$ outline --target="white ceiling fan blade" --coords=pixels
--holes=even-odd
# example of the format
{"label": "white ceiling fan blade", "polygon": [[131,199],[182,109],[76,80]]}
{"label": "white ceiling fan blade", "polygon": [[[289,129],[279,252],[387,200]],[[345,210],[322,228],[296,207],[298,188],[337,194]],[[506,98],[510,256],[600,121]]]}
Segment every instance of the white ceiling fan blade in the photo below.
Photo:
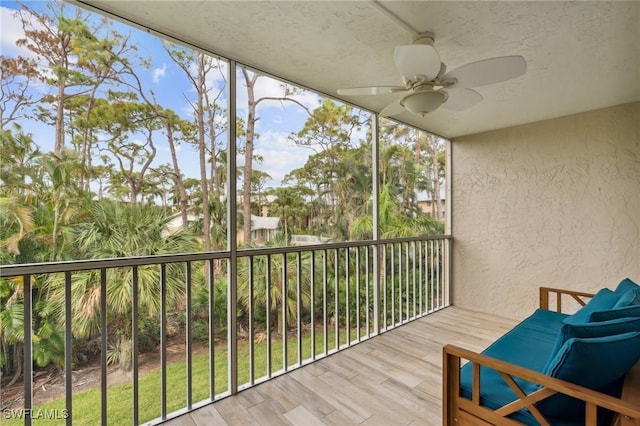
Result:
{"label": "white ceiling fan blade", "polygon": [[364,87],[352,88],[338,89],[337,92],[340,95],[354,96],[359,95],[374,95],[387,94],[394,93],[407,90],[405,87],[397,86],[373,86],[369,87]]}
{"label": "white ceiling fan blade", "polygon": [[[448,87],[479,87],[504,81],[518,77],[522,75],[526,72],[526,60],[521,56],[505,56],[478,61],[461,66],[444,75],[439,79]],[[455,83],[451,85],[446,85],[446,80],[456,79]]]}
{"label": "white ceiling fan blade", "polygon": [[451,88],[446,90],[448,96],[447,101],[441,106],[444,108],[449,110],[458,111],[464,110],[469,108],[480,102],[483,98],[481,94],[473,90],[465,88]]}
{"label": "white ceiling fan blade", "polygon": [[400,100],[397,101],[392,103],[384,108],[380,113],[380,117],[391,117],[401,113],[405,111],[405,110],[404,106],[400,103]]}
{"label": "white ceiling fan blade", "polygon": [[433,46],[429,45],[416,44],[412,45],[400,45],[395,48],[394,55],[394,62],[401,75],[410,80],[415,80],[415,76],[422,75],[426,77],[426,81],[430,81],[437,77],[440,70],[440,56]]}

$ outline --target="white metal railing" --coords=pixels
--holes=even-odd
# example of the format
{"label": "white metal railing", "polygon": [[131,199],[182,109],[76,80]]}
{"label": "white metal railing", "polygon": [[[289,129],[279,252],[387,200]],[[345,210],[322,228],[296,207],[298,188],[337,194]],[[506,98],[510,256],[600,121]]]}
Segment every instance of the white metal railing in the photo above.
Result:
{"label": "white metal railing", "polygon": [[[24,284],[24,392],[23,405],[25,426],[32,423],[31,413],[34,409],[33,366],[32,297],[33,283],[53,274],[64,274],[65,350],[64,359],[65,407],[68,425],[81,414],[73,411],[73,378],[72,293],[76,277],[84,271],[93,271],[100,288],[100,410],[94,410],[92,423],[110,424],[109,398],[107,353],[109,328],[107,298],[108,277],[113,269],[130,271],[131,306],[131,422],[155,424],[174,417],[321,358],[449,305],[449,287],[451,244],[450,235],[319,244],[310,246],[263,248],[219,252],[19,265],[4,265],[0,270],[0,279],[21,277]],[[140,395],[139,275],[142,268],[157,268],[161,293],[160,308],[157,320],[159,329],[159,403],[156,414],[140,413],[141,399],[148,400],[148,395]],[[166,288],[171,273],[178,270],[184,283],[184,341],[185,385],[184,400],[178,408],[167,400],[168,389],[175,385],[168,380],[168,317],[177,307],[168,303]],[[205,286],[206,303],[208,387],[194,383],[194,338],[196,306],[192,292],[198,283]],[[226,306],[226,336],[221,343],[215,344],[221,333],[215,319],[221,315],[220,306]],[[225,304],[220,304],[215,286],[222,279],[226,287]],[[230,267],[233,258],[236,262],[235,268]],[[240,355],[239,341],[244,349]],[[231,271],[237,271],[232,280]]]}

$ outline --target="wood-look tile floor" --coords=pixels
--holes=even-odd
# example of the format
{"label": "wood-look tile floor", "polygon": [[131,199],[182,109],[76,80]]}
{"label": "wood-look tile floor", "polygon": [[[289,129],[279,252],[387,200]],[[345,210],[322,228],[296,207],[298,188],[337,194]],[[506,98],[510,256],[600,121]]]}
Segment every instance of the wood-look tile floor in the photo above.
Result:
{"label": "wood-look tile floor", "polygon": [[442,347],[449,342],[473,350],[481,350],[514,326],[517,321],[455,307],[450,307],[392,330],[328,357],[184,415],[165,423],[171,425],[403,425],[441,425],[442,369]]}

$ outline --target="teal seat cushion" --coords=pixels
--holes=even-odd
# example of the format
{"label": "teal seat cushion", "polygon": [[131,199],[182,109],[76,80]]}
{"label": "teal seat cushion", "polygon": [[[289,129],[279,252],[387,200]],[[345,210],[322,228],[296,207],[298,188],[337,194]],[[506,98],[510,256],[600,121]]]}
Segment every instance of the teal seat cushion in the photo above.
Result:
{"label": "teal seat cushion", "polygon": [[618,285],[615,290],[616,293],[621,294],[622,294],[630,290],[639,289],[640,289],[640,285],[639,285],[628,278],[624,278]]}
{"label": "teal seat cushion", "polygon": [[[567,341],[556,355],[549,362],[542,373],[547,375],[615,396],[620,396],[624,376],[640,358],[640,331],[604,337],[590,338],[572,338]],[[566,417],[572,417],[584,415],[584,403],[576,399],[560,394],[556,394],[538,403],[537,406],[545,416]]]}
{"label": "teal seat cushion", "polygon": [[550,355],[549,361],[551,361],[569,339],[574,338],[590,338],[603,337],[631,332],[640,331],[640,317],[632,317],[628,318],[619,318],[606,321],[583,323],[585,324],[563,324],[559,331],[554,345]]}
{"label": "teal seat cushion", "polygon": [[575,313],[564,320],[564,323],[571,324],[580,324],[589,323],[592,312],[611,309],[618,301],[622,296],[622,293],[617,293],[606,288],[599,290],[589,302]]}
{"label": "teal seat cushion", "polygon": [[[486,355],[540,372],[544,369],[562,322],[568,316],[561,313],[539,309],[497,340],[482,353]],[[480,387],[481,391],[480,400],[481,404],[493,409],[498,408],[517,399],[516,395],[496,371],[481,366],[480,371]],[[472,382],[472,375],[471,362],[461,369],[461,390],[464,397],[471,398]],[[538,424],[527,410],[521,410],[510,417],[526,424]],[[537,386],[521,379],[515,378],[516,383],[527,393],[537,390]]]}

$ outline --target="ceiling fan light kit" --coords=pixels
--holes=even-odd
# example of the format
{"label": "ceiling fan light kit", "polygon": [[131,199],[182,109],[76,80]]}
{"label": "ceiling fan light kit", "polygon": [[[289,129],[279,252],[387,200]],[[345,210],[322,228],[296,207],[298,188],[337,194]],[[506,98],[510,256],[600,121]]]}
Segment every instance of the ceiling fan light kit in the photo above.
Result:
{"label": "ceiling fan light kit", "polygon": [[406,109],[412,113],[417,114],[422,116],[435,110],[441,106],[447,99],[447,95],[445,92],[432,90],[428,90],[410,94],[404,98],[400,102]]}

